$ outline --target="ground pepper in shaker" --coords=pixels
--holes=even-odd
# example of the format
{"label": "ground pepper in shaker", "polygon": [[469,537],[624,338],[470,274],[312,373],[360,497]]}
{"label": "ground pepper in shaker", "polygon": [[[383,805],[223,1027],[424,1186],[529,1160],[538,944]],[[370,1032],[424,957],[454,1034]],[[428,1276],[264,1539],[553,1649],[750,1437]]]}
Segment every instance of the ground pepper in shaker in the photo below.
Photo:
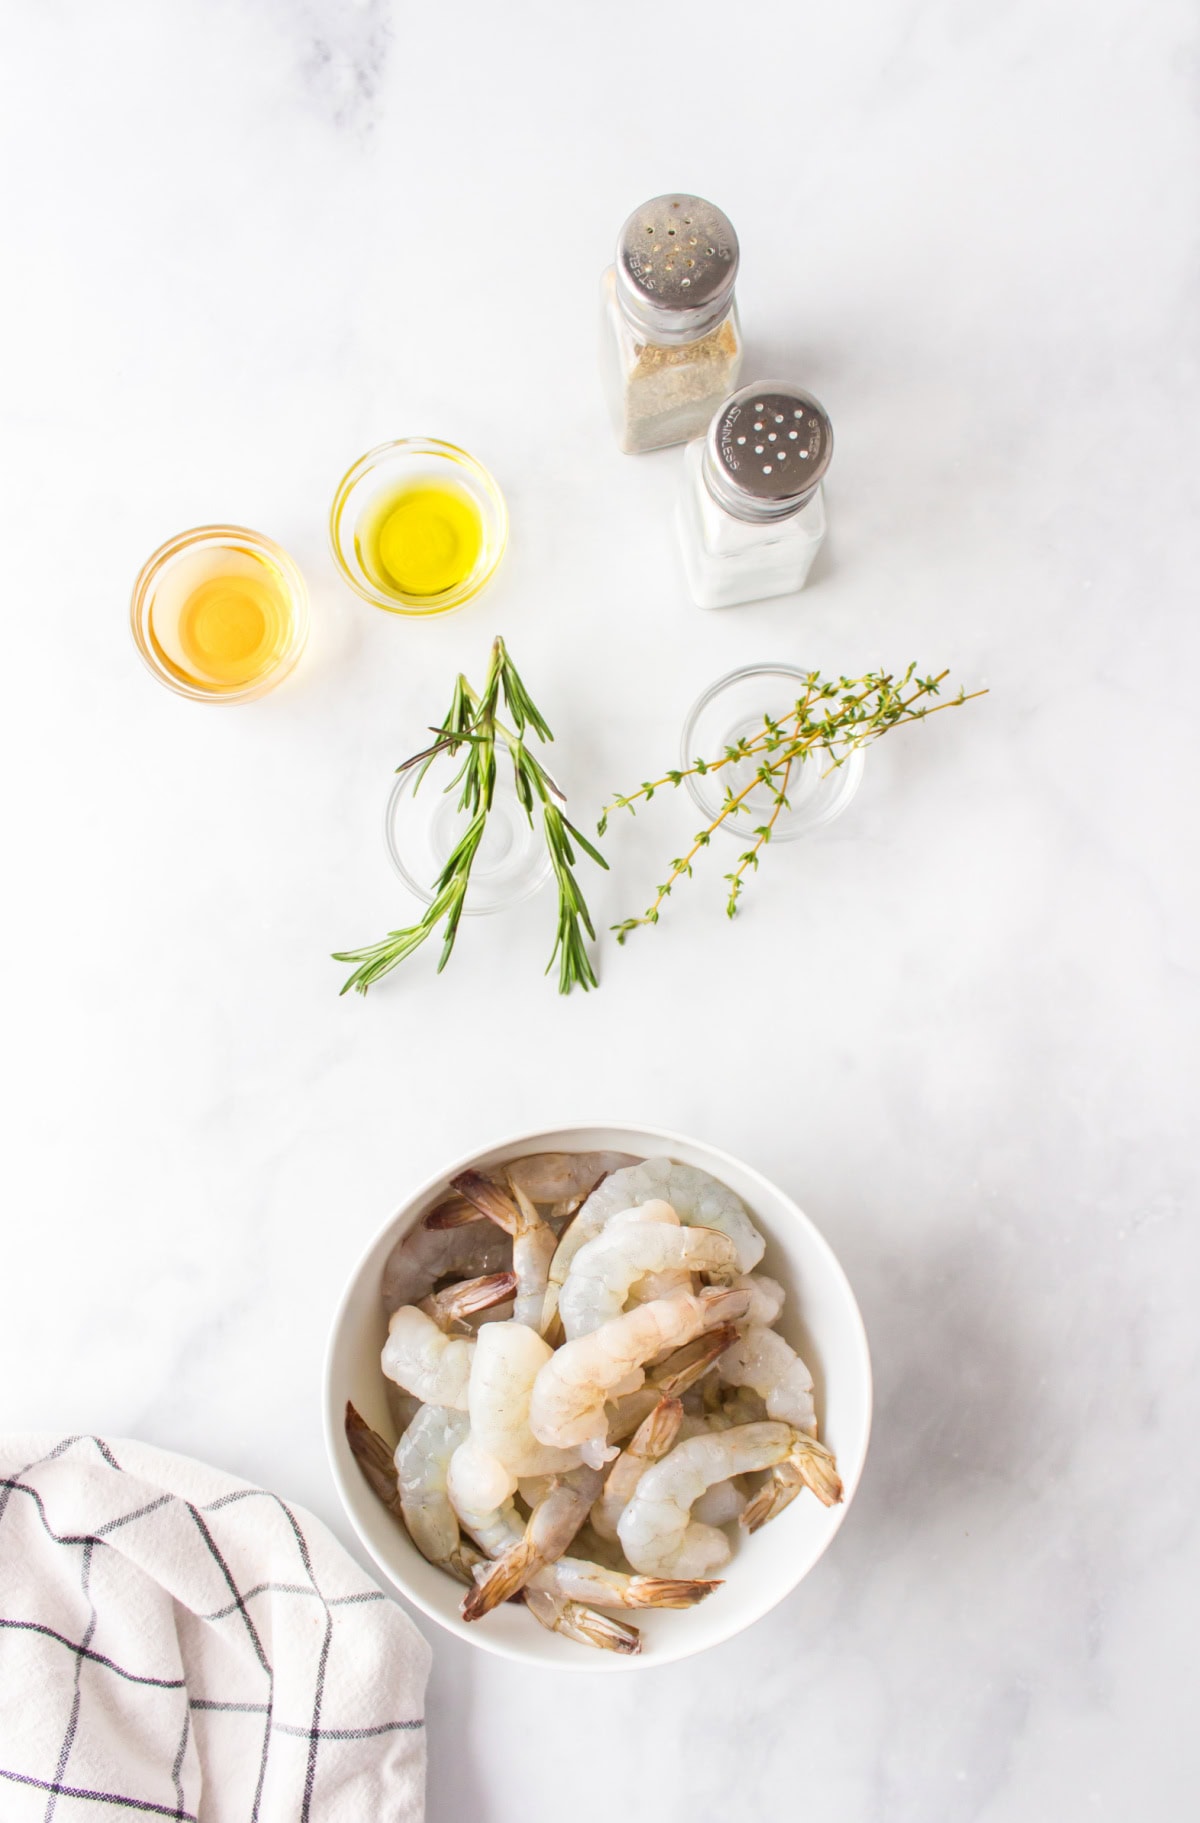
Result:
{"label": "ground pepper in shaker", "polygon": [[787,383],[767,382],[738,390],[714,416],[705,436],[691,443],[686,452],[677,526],[688,586],[699,607],[716,608],[797,591],[802,588],[827,529],[822,480],[832,458],[833,438],[829,416],[813,396]]}
{"label": "ground pepper in shaker", "polygon": [[633,454],[687,441],[704,431],[718,405],[736,384],[742,357],[742,341],[733,292],[740,252],[733,227],[721,211],[698,196],[667,194],[653,199],[631,214],[620,233],[615,264],[604,273],[602,308],[602,368],[605,390],[621,449]]}

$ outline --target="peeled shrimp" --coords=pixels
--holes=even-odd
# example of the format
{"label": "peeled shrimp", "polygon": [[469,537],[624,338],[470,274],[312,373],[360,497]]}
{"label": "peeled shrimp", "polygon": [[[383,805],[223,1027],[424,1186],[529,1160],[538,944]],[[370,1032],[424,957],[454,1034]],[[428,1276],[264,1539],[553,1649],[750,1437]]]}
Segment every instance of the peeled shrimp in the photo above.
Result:
{"label": "peeled shrimp", "polygon": [[[559,1297],[559,1311],[568,1340],[587,1335],[622,1312],[634,1284],[646,1274],[681,1273],[731,1274],[737,1258],[733,1241],[714,1229],[672,1226],[658,1215],[659,1210],[674,1212],[669,1205],[653,1201],[636,1210],[637,1222],[614,1218],[599,1235],[576,1252]],[[679,1290],[690,1291],[690,1279],[685,1276]]]}
{"label": "peeled shrimp", "polygon": [[718,1373],[726,1385],[750,1389],[765,1401],[767,1418],[789,1424],[811,1436],[817,1434],[812,1376],[802,1359],[775,1330],[753,1323],[739,1325],[739,1336],[718,1362]]}
{"label": "peeled shrimp", "polygon": [[502,1169],[515,1191],[518,1187],[533,1203],[558,1205],[568,1203],[589,1193],[608,1174],[637,1162],[633,1156],[625,1153],[596,1151],[576,1153],[546,1153],[526,1155],[506,1163]]}
{"label": "peeled shrimp", "polygon": [[581,1468],[555,1480],[533,1508],[521,1539],[498,1556],[464,1599],[462,1609],[464,1620],[477,1620],[528,1584],[537,1571],[559,1559],[582,1527],[601,1488],[602,1479],[597,1469]]}
{"label": "peeled shrimp", "polygon": [[515,1488],[518,1478],[551,1475],[573,1468],[580,1460],[579,1451],[550,1447],[533,1436],[529,1422],[530,1401],[536,1377],[554,1352],[532,1328],[516,1322],[490,1325],[478,1331],[465,1401],[470,1415],[472,1449],[490,1454],[502,1463]]}
{"label": "peeled shrimp", "polygon": [[766,1243],[751,1222],[742,1202],[729,1188],[697,1168],[657,1157],[612,1173],[591,1194],[559,1242],[550,1266],[543,1326],[547,1328],[557,1308],[558,1296],[574,1258],[582,1246],[596,1237],[615,1213],[659,1198],[669,1203],[684,1224],[705,1226],[725,1233],[735,1244],[739,1272],[749,1273],[762,1257]]}
{"label": "peeled shrimp", "polygon": [[806,1484],[828,1505],[842,1497],[831,1454],[822,1446],[783,1423],[763,1422],[698,1435],[678,1444],[667,1456],[644,1472],[619,1522],[618,1534],[627,1559],[638,1570],[651,1575],[706,1576],[729,1560],[730,1544],[722,1530],[692,1519],[692,1506],[708,1488],[744,1473],[787,1466],[787,1474],[777,1477],[755,1496],[740,1518],[752,1530],[780,1510]]}
{"label": "peeled shrimp", "polygon": [[452,1188],[512,1238],[512,1267],[518,1280],[513,1315],[516,1322],[541,1330],[548,1271],[557,1243],[555,1232],[539,1216],[532,1202],[523,1190],[515,1187],[511,1195],[500,1186],[473,1169],[453,1179]]}
{"label": "peeled shrimp", "polygon": [[[599,1608],[691,1607],[719,1585],[709,1580],[657,1578],[623,1573],[589,1562],[564,1556],[536,1571],[530,1585],[560,1598]],[[524,1526],[511,1499],[494,1509],[472,1507],[454,1473],[461,1451],[451,1461],[449,1492],[462,1526],[490,1557],[497,1557],[524,1539]]]}
{"label": "peeled shrimp", "polygon": [[475,1339],[448,1337],[424,1311],[411,1305],[396,1310],[389,1320],[389,1333],[382,1352],[381,1363],[384,1374],[425,1403],[465,1410],[472,1358],[476,1345]]}
{"label": "peeled shrimp", "polygon": [[397,1444],[394,1460],[402,1516],[413,1542],[429,1562],[447,1568],[457,1560],[460,1542],[459,1526],[447,1493],[447,1476],[450,1459],[467,1435],[468,1419],[462,1411],[424,1404]]}
{"label": "peeled shrimp", "polygon": [[559,1348],[537,1373],[530,1404],[530,1427],[537,1440],[561,1447],[580,1446],[584,1459],[595,1467],[615,1453],[607,1448],[606,1399],[642,1384],[645,1363],[667,1350],[677,1348],[723,1322],[737,1319],[748,1305],[748,1293],[710,1286],[698,1294],[686,1293],[640,1305]]}
{"label": "peeled shrimp", "polygon": [[684,1397],[710,1370],[737,1335],[737,1327],[726,1321],[673,1353],[648,1371],[643,1387],[613,1401],[609,1409],[609,1442],[619,1442],[632,1435],[663,1397]]}
{"label": "peeled shrimp", "polygon": [[618,1534],[618,1522],[642,1475],[650,1465],[665,1456],[675,1443],[683,1417],[683,1406],[678,1398],[664,1398],[656,1405],[610,1468],[602,1494],[593,1507],[591,1523],[602,1538],[615,1539]]}
{"label": "peeled shrimp", "polygon": [[454,1447],[455,1422],[465,1423],[460,1414],[425,1406],[418,1415],[420,1430],[405,1453],[404,1482],[397,1465],[405,1446],[403,1438],[394,1456],[383,1437],[369,1427],[351,1403],[346,1402],[345,1431],[350,1448],[370,1487],[387,1509],[403,1519],[418,1549],[429,1561],[461,1582],[472,1584],[472,1569],[477,1557],[474,1546],[461,1539],[458,1522],[445,1493],[445,1468],[448,1451]]}
{"label": "peeled shrimp", "polygon": [[431,1229],[419,1222],[400,1239],[385,1262],[381,1290],[385,1314],[389,1315],[402,1306],[415,1305],[432,1292],[439,1279],[476,1277],[511,1267],[511,1242],[498,1228],[480,1221],[463,1228]]}
{"label": "peeled shrimp", "polygon": [[745,1323],[773,1326],[781,1314],[786,1298],[784,1288],[775,1280],[763,1274],[747,1273],[733,1280],[735,1286],[746,1289],[750,1294],[750,1302],[744,1319]]}

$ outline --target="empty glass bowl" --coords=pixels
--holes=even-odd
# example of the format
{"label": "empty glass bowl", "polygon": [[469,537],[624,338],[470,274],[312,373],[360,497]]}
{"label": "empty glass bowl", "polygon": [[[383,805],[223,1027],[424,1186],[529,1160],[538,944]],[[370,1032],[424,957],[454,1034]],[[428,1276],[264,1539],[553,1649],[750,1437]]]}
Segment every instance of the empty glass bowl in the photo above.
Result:
{"label": "empty glass bowl", "polygon": [[[711,686],[693,706],[683,728],[680,766],[689,768],[698,758],[711,763],[742,739],[751,739],[763,730],[764,717],[785,722],[802,696],[811,673],[789,665],[756,665],[732,672]],[[773,824],[772,841],[790,840],[831,823],[848,806],[861,781],[865,757],[862,748],[845,749],[841,765],[832,765],[840,749],[819,748],[792,765],[785,786],[787,805]],[[752,781],[762,760],[746,757],[700,775],[691,772],[685,780],[693,800],[710,821],[719,816],[729,790],[736,794]],[[748,792],[741,811],[727,818],[719,828],[742,839],[776,807],[773,788],[761,783]]]}
{"label": "empty glass bowl", "polygon": [[[437,878],[468,825],[469,817],[459,806],[459,786],[447,790],[459,769],[460,759],[444,753],[436,756],[423,778],[419,766],[399,773],[388,799],[385,818],[385,838],[392,863],[407,886],[425,904],[432,903]],[[499,911],[533,896],[549,879],[552,867],[538,821],[532,825],[516,795],[512,777],[500,762],[485,831],[473,861],[463,915],[482,915]]]}

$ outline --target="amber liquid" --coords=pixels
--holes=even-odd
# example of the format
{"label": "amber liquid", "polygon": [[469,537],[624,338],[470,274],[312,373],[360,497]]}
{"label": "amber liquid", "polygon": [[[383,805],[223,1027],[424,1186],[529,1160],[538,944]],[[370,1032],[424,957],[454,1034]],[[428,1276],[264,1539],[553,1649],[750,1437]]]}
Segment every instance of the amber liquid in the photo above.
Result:
{"label": "amber liquid", "polygon": [[194,688],[216,695],[245,688],[263,679],[287,653],[293,630],[294,612],[291,593],[283,576],[267,555],[251,548],[222,544],[182,552],[159,576],[149,608],[148,632],[157,657],[171,674]]}

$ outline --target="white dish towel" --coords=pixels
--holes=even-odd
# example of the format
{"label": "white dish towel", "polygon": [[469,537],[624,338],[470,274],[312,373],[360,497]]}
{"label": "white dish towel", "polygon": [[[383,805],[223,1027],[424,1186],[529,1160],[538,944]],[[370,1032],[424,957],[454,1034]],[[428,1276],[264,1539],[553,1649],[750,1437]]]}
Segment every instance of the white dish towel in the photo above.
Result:
{"label": "white dish towel", "polygon": [[373,1585],[319,1522],[275,1496],[198,1462],[134,1442],[78,1437],[0,1437],[0,1818],[6,1823],[103,1823],[103,1819],[157,1817],[193,1823],[420,1823],[424,1806],[423,1701],[430,1649],[411,1621]]}

